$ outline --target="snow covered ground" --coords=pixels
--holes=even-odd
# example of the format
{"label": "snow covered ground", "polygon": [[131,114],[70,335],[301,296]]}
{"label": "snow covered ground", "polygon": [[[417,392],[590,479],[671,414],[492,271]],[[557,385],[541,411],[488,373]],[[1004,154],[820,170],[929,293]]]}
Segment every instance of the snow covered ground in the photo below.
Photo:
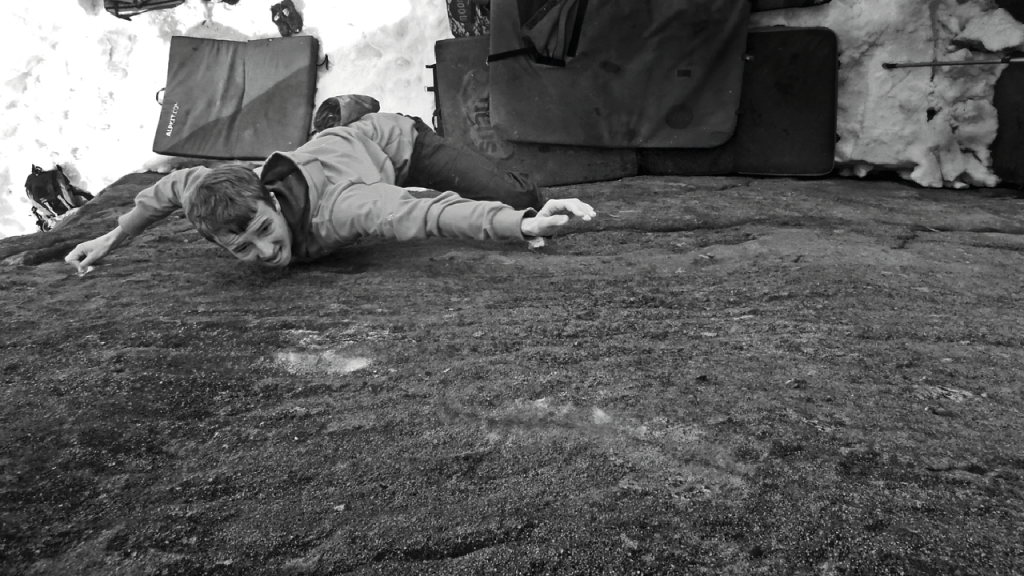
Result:
{"label": "snow covered ground", "polygon": [[[194,0],[174,9],[144,14],[127,23],[104,12],[101,0],[17,2],[8,9],[8,27],[0,39],[0,107],[0,237],[36,231],[23,186],[33,163],[47,169],[60,163],[77,186],[94,193],[126,173],[147,168],[167,170],[175,163],[150,152],[160,110],[154,95],[164,85],[170,36],[183,35],[236,39],[278,37],[269,10],[276,0],[241,0],[235,5]],[[1004,66],[925,68],[884,71],[882,61],[957,60],[992,57],[990,52],[1024,47],[1024,27],[989,0],[833,0],[827,6],[754,14],[752,25],[828,26],[839,35],[841,50],[839,140],[837,158],[851,174],[864,174],[878,166],[900,169],[906,177],[927,186],[995,185],[987,154],[998,125],[992,102],[993,86]],[[305,19],[304,34],[317,35],[333,66],[319,78],[317,101],[334,94],[363,93],[377,97],[385,110],[406,112],[429,118],[434,103],[423,87],[431,83],[425,65],[433,62],[433,42],[450,36],[443,0],[294,0]]]}

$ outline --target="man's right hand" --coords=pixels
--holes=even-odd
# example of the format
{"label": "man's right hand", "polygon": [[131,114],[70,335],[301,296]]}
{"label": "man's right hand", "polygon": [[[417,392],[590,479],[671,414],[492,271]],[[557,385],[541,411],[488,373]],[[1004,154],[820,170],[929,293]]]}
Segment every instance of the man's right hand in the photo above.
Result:
{"label": "man's right hand", "polygon": [[124,242],[129,236],[119,226],[106,234],[78,245],[65,257],[65,262],[75,267],[80,274],[87,270],[89,266],[98,262]]}
{"label": "man's right hand", "polygon": [[527,237],[543,237],[552,235],[568,222],[574,216],[586,221],[596,217],[596,213],[591,206],[577,199],[549,199],[535,216],[523,218],[521,222],[521,233]]}

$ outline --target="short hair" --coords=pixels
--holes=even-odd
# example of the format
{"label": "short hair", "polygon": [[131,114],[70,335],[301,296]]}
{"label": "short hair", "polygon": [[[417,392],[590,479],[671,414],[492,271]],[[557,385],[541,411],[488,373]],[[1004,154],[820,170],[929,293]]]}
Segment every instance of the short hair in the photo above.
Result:
{"label": "short hair", "polygon": [[215,167],[201,177],[189,200],[186,210],[186,216],[204,238],[215,242],[215,237],[227,233],[236,235],[244,233],[256,215],[258,201],[272,202],[270,193],[252,169],[237,163]]}

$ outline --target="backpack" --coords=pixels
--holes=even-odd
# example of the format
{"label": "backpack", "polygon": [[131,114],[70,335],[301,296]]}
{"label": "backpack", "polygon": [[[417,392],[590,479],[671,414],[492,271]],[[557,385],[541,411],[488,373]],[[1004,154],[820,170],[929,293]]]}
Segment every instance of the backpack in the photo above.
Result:
{"label": "backpack", "polygon": [[446,0],[448,15],[451,31],[454,37],[475,36],[489,34],[490,30],[490,11],[489,2],[482,2],[478,0]]}
{"label": "backpack", "polygon": [[303,28],[303,19],[301,14],[296,8],[291,0],[283,0],[271,7],[272,20],[277,26],[282,37],[287,37],[299,33]]}
{"label": "backpack", "polygon": [[163,9],[173,8],[184,3],[188,0],[104,0],[104,9],[116,17],[128,20],[133,16],[146,12]]}
{"label": "backpack", "polygon": [[346,126],[360,119],[367,114],[381,111],[378,101],[372,97],[360,95],[341,95],[328,98],[321,103],[315,114],[313,122],[313,134],[333,127]]}
{"label": "backpack", "polygon": [[25,185],[28,197],[32,204],[32,212],[37,220],[37,226],[40,231],[47,231],[69,211],[83,205],[94,197],[92,195],[72,185],[60,166],[46,172],[40,167],[33,165],[32,172],[27,179]]}

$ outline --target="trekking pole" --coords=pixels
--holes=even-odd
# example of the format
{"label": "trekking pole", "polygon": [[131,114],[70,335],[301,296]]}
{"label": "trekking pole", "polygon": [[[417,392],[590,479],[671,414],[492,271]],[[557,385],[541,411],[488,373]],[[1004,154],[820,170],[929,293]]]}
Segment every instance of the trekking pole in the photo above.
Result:
{"label": "trekking pole", "polygon": [[928,67],[951,66],[983,65],[998,64],[1024,63],[1024,56],[1006,56],[997,60],[980,60],[958,61],[942,61],[920,62],[888,63],[883,63],[882,67],[889,70],[899,68]]}

